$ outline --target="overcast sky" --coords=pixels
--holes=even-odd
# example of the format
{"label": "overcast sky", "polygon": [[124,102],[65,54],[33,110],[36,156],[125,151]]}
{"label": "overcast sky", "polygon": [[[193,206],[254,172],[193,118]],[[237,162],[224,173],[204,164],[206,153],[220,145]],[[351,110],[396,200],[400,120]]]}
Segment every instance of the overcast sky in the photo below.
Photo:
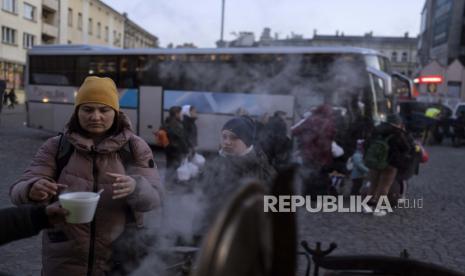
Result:
{"label": "overcast sky", "polygon": [[[405,32],[409,32],[411,36],[415,36],[419,33],[420,16],[425,0],[226,0],[225,25],[225,40],[231,40],[235,38],[232,32],[247,31],[254,32],[257,40],[264,27],[270,27],[273,35],[278,32],[280,38],[284,38],[293,32],[302,35],[306,38],[312,38],[314,28],[321,34],[334,34],[338,30],[346,35],[362,35],[369,31],[373,31],[374,35],[397,36],[403,36]],[[175,45],[190,41],[199,47],[215,47],[215,41],[219,40],[221,19],[221,0],[102,0],[118,11],[128,13],[129,18],[159,38],[162,48],[171,42]]]}

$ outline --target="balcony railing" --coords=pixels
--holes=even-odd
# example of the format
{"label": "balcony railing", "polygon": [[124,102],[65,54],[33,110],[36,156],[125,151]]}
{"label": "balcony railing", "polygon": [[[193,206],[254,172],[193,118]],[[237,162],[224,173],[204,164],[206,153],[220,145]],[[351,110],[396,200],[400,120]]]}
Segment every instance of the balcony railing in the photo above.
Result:
{"label": "balcony railing", "polygon": [[42,0],[42,5],[46,7],[50,10],[54,11],[58,11],[58,6],[59,8],[58,1],[59,0]]}
{"label": "balcony railing", "polygon": [[58,27],[51,25],[47,23],[42,23],[42,33],[48,35],[46,36],[54,37],[58,37]]}

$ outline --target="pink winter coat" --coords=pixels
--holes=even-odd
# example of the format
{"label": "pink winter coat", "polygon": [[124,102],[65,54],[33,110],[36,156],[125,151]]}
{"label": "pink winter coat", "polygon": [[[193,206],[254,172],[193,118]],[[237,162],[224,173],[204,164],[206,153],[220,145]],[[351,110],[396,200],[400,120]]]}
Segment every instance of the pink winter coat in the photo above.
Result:
{"label": "pink winter coat", "polygon": [[[141,218],[140,213],[159,207],[161,203],[162,190],[159,176],[150,147],[130,130],[126,129],[119,134],[106,138],[95,146],[92,140],[75,133],[65,133],[70,143],[74,145],[75,151],[71,156],[67,165],[62,171],[57,182],[68,185],[67,191],[90,191],[104,189],[98,205],[95,217],[95,235],[91,235],[91,224],[69,224],[57,225],[53,228],[44,231],[42,252],[43,274],[52,276],[61,275],[71,276],[87,275],[90,244],[93,236],[94,244],[94,262],[92,267],[93,275],[103,275],[109,268],[112,242],[120,236],[124,229],[129,217]],[[10,195],[14,204],[34,203],[28,197],[29,190],[32,184],[42,178],[54,180],[56,168],[55,158],[59,141],[59,136],[49,139],[41,146],[31,163],[19,180],[11,186]],[[112,184],[115,179],[105,173],[110,172],[131,175],[136,181],[136,190],[126,198],[112,200]],[[118,150],[125,145],[130,140],[133,160],[125,167],[122,163]]]}
{"label": "pink winter coat", "polygon": [[304,162],[315,165],[319,167],[330,164],[332,161],[331,145],[334,140],[336,132],[336,129],[331,107],[327,105],[322,105],[315,109],[310,117],[309,117],[299,125],[292,129],[292,135],[297,138],[299,149]]}

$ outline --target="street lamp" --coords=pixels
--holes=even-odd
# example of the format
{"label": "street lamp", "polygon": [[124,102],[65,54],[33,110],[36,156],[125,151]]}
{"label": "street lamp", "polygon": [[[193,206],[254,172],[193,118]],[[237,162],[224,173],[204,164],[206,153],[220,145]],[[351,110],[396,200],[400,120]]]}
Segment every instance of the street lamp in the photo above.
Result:
{"label": "street lamp", "polygon": [[225,6],[225,0],[222,0],[222,10],[221,23],[220,38],[220,42],[222,48],[224,45],[223,41],[224,27],[224,22]]}

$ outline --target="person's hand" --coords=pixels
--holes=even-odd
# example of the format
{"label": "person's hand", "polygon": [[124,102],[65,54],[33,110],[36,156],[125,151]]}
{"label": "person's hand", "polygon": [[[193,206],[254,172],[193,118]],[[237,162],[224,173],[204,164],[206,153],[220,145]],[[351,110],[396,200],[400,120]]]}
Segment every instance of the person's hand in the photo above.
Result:
{"label": "person's hand", "polygon": [[35,201],[42,201],[48,199],[53,196],[57,195],[58,190],[61,188],[67,188],[67,185],[52,182],[46,179],[41,179],[33,183],[29,192],[29,198]]}
{"label": "person's hand", "polygon": [[53,225],[56,224],[64,223],[65,221],[65,217],[69,214],[68,210],[63,208],[58,201],[48,206],[47,206],[45,210],[46,214],[48,218],[49,224]]}
{"label": "person's hand", "polygon": [[135,189],[136,185],[136,183],[135,179],[130,176],[120,174],[112,173],[107,172],[107,175],[109,175],[115,178],[115,182],[113,184],[113,199],[117,199],[125,197],[133,193]]}

